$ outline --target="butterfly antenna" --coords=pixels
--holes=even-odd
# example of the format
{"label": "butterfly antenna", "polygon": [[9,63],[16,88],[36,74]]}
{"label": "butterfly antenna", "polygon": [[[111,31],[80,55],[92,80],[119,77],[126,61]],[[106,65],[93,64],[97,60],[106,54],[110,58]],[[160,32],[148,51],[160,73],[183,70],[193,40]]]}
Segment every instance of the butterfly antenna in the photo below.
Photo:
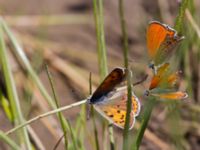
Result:
{"label": "butterfly antenna", "polygon": [[133,86],[135,86],[142,83],[148,78],[148,74],[145,74],[142,78],[142,79],[134,83],[133,82]]}

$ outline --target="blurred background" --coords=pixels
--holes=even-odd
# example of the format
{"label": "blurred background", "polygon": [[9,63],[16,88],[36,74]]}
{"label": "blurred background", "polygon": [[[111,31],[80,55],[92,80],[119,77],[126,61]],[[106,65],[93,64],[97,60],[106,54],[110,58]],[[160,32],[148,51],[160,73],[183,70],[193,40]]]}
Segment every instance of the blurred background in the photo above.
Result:
{"label": "blurred background", "polygon": [[[30,0],[0,0],[0,13],[16,37],[30,61],[32,66],[50,95],[53,96],[45,68],[45,64],[48,64],[50,70],[53,78],[57,95],[59,99],[60,106],[68,105],[86,98],[89,94],[89,73],[92,72],[92,83],[94,88],[98,86],[100,80],[99,75],[96,38],[95,24],[94,20],[92,0]],[[175,55],[177,67],[183,71],[180,89],[188,91],[189,97],[177,105],[176,113],[167,101],[160,103],[154,110],[140,148],[142,150],[177,149],[186,149],[196,150],[200,149],[200,74],[200,9],[200,0],[190,0],[189,8],[185,14],[182,34],[186,37],[177,50]],[[133,81],[135,82],[139,80],[146,74],[152,75],[148,67],[148,60],[145,35],[148,22],[152,20],[156,20],[168,24],[173,27],[175,22],[181,0],[171,0],[167,1],[163,0],[124,0],[124,6],[126,23],[127,27],[129,48],[129,63],[133,70]],[[10,50],[12,47],[7,37],[6,44],[9,55],[9,59],[17,88],[23,114],[26,120],[52,109],[25,72]],[[104,2],[104,18],[105,36],[108,64],[109,71],[118,66],[123,66],[122,37],[117,0],[108,0]],[[63,112],[64,116],[68,119],[75,132],[75,136],[80,140],[78,145],[82,145],[80,149],[94,150],[94,135],[91,119],[86,121],[85,114],[85,106],[79,106]],[[40,148],[49,149],[53,149],[59,139],[63,134],[56,116],[51,116],[37,121],[31,125],[34,133],[29,133],[35,135],[41,144]],[[108,137],[108,130],[105,130],[105,124],[100,123],[104,120],[96,113],[96,121],[100,146],[100,149],[104,149],[109,148]],[[1,104],[0,111],[0,130],[7,131],[13,127],[6,114],[3,104]],[[143,105],[145,100],[143,96],[144,90],[148,88],[150,77],[145,82],[139,85],[134,88],[136,94],[141,100]],[[121,149],[122,139],[122,131],[114,127],[114,137],[116,145],[116,149]],[[8,149],[5,143],[1,141],[0,150]],[[61,150],[65,148],[62,141],[57,149]],[[15,140],[15,134],[10,135]],[[133,137],[136,132],[134,128]]]}

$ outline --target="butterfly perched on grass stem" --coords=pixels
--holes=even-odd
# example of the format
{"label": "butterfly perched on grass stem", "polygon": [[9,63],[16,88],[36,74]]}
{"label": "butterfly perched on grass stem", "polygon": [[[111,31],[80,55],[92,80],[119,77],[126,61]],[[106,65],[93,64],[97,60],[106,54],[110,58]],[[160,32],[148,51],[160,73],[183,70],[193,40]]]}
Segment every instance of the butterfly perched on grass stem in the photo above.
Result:
{"label": "butterfly perched on grass stem", "polygon": [[[127,86],[119,87],[123,82],[126,78],[127,73],[125,68],[114,68],[110,73],[99,86],[91,96],[88,100],[88,103],[93,105],[94,107],[98,112],[112,123],[117,126],[123,129],[125,124],[127,105]],[[132,109],[130,115],[130,126],[129,124],[130,130],[133,126],[135,121],[135,117],[139,115],[140,109],[140,104],[139,100],[132,91]]]}
{"label": "butterfly perched on grass stem", "polygon": [[148,55],[152,62],[152,64],[150,64],[150,67],[153,67],[163,63],[166,59],[170,57],[178,43],[184,39],[184,37],[183,36],[179,36],[176,30],[172,28],[165,24],[163,24],[157,21],[151,21],[148,26],[146,35],[147,43]]}
{"label": "butterfly perched on grass stem", "polygon": [[173,72],[171,72],[170,67],[169,69],[170,65],[169,63],[165,63],[159,67],[156,74],[152,77],[150,84],[149,89],[150,90],[146,91],[146,95],[150,95],[149,94],[160,98],[161,99],[183,99],[188,97],[188,95],[186,92],[180,91],[176,91],[176,85],[177,85],[180,78],[181,71]]}

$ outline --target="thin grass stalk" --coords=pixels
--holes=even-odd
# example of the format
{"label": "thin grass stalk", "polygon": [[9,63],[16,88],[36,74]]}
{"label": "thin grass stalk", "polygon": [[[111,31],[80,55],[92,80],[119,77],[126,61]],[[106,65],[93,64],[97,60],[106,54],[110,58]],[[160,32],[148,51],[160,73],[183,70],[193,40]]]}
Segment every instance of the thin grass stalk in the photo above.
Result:
{"label": "thin grass stalk", "polygon": [[178,33],[181,33],[183,25],[184,18],[186,7],[187,9],[189,0],[183,0],[181,3],[179,10],[178,15],[176,18],[175,25],[174,27]]}
{"label": "thin grass stalk", "polygon": [[[93,0],[93,9],[95,24],[97,40],[97,46],[98,56],[98,60],[100,76],[101,80],[103,80],[105,76],[106,76],[108,72],[107,65],[106,48],[105,43],[104,30],[103,7],[103,2],[102,0]],[[96,2],[98,1],[98,3]]]}
{"label": "thin grass stalk", "polygon": [[[91,108],[92,120],[94,131],[95,138],[96,150],[99,150],[99,146],[98,133],[95,120],[94,111],[94,107],[93,106],[89,107]],[[90,71],[89,80],[89,95],[93,94],[92,93],[92,75]]]}
{"label": "thin grass stalk", "polygon": [[[49,105],[54,109],[56,109],[56,106],[53,100],[46,90],[36,73],[31,66],[29,61],[22,48],[19,44],[17,40],[13,34],[10,30],[6,23],[2,20],[2,26],[4,30],[8,36],[12,43],[14,47],[14,52],[17,57],[19,60],[21,64],[24,68],[29,74],[33,81],[36,85],[45,99],[46,99]],[[64,123],[67,129],[69,129],[68,126],[67,121],[66,123],[65,118],[62,114],[62,117],[64,121]]]}
{"label": "thin grass stalk", "polygon": [[[24,120],[21,110],[19,100],[17,93],[17,91],[15,85],[14,79],[12,75],[11,69],[11,65],[9,63],[8,57],[6,53],[6,48],[3,34],[2,25],[2,20],[0,20],[1,25],[0,30],[0,57],[3,73],[4,79],[5,77],[5,82],[8,94],[8,99],[10,100],[11,106],[12,111],[14,115],[14,121],[15,125],[23,124]],[[21,143],[24,147],[24,143],[26,148],[26,149],[30,150],[31,149],[31,145],[28,134],[27,129],[28,128],[24,128],[20,131],[19,132],[19,136],[18,134]]]}
{"label": "thin grass stalk", "polygon": [[156,99],[153,97],[149,97],[147,102],[146,103],[144,108],[145,108],[144,112],[141,118],[142,118],[140,127],[135,137],[133,144],[131,145],[131,149],[134,150],[138,150],[143,138],[144,134],[145,131],[148,125],[148,123],[150,119],[154,106],[155,108],[156,103]]}
{"label": "thin grass stalk", "polygon": [[7,134],[5,135],[8,135],[28,125],[36,121],[45,117],[53,115],[59,112],[60,112],[73,108],[86,103],[87,99],[83,99],[85,100],[82,100],[78,102],[65,106],[61,107],[57,109],[55,109],[51,111],[44,113],[33,118],[27,121],[22,123],[22,124],[19,125],[14,128],[13,128],[5,133]]}
{"label": "thin grass stalk", "polygon": [[[65,145],[65,149],[67,150],[68,148],[68,144],[67,133],[67,129],[64,123],[64,121],[62,117],[62,113],[60,112],[57,113],[57,114],[62,128],[64,137]],[[57,108],[59,108],[59,104],[57,96],[55,90],[52,77],[50,72],[49,71],[47,64],[46,66],[46,71],[48,76],[49,82],[50,80],[50,85],[52,89],[53,95],[55,102]]]}
{"label": "thin grass stalk", "polygon": [[131,98],[132,100],[132,80],[131,82],[132,74],[130,70],[129,72],[128,57],[128,53],[129,49],[128,44],[128,38],[127,34],[125,18],[124,13],[124,4],[123,0],[119,0],[119,13],[121,28],[123,39],[123,51],[124,61],[124,65],[127,70],[128,75],[127,77],[127,81],[128,87],[127,85],[128,97],[126,114],[125,126],[123,134],[123,150],[125,150],[129,149],[129,142],[128,144],[129,138],[129,134],[130,116],[132,103]]}
{"label": "thin grass stalk", "polygon": [[[103,5],[103,0],[97,0],[93,0],[93,7],[96,31],[97,39],[97,43],[98,57],[99,69],[100,75],[100,79],[103,80],[108,73],[107,63],[106,48],[105,40],[104,29]],[[114,127],[110,126],[108,128],[110,135],[109,133],[110,142],[110,146],[112,150],[114,149],[114,141],[113,128]],[[98,3],[96,2],[98,1]]]}
{"label": "thin grass stalk", "polygon": [[42,94],[48,102],[49,103],[51,107],[56,108],[56,106],[51,97],[47,92],[45,88],[42,83],[38,77],[36,73],[33,69],[29,61],[22,48],[18,42],[16,38],[12,32],[10,30],[6,23],[3,20],[3,28],[6,33],[11,41],[11,44],[12,42],[14,48],[14,52],[17,57],[24,68],[30,75],[30,76],[33,80],[41,92]]}
{"label": "thin grass stalk", "polygon": [[7,136],[6,134],[1,131],[0,132],[0,140],[8,144],[12,149],[13,150],[21,150],[21,148],[14,142],[16,141],[14,141]]}
{"label": "thin grass stalk", "polygon": [[76,139],[73,133],[73,131],[70,123],[67,119],[67,122],[69,126],[69,130],[71,134],[69,135],[71,135],[72,143],[74,150],[78,150],[76,143]]}
{"label": "thin grass stalk", "polygon": [[98,40],[100,42],[101,48],[100,52],[101,56],[100,54],[101,58],[100,56],[101,62],[100,60],[101,68],[100,72],[102,81],[108,73],[107,63],[106,46],[105,42],[104,27],[104,19],[103,15],[104,17],[103,4],[103,0],[98,0],[99,12],[99,17],[98,15],[99,21],[99,28],[100,32],[99,30],[100,34]]}

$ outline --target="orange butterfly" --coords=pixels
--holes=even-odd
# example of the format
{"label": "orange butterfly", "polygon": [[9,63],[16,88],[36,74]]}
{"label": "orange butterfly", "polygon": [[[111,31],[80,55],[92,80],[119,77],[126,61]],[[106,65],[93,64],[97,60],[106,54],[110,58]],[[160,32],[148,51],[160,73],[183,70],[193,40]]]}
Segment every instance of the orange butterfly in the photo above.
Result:
{"label": "orange butterfly", "polygon": [[[95,109],[103,116],[115,125],[123,129],[125,124],[126,115],[127,95],[127,87],[125,86],[117,88],[125,79],[126,77],[126,69],[124,68],[115,68],[104,80],[92,95],[88,100],[88,104],[93,104]],[[129,124],[130,129],[134,126],[135,118],[135,117],[139,115],[140,109],[140,104],[139,99],[135,96],[133,92],[132,93],[132,109],[130,115],[130,126]]]}
{"label": "orange butterfly", "polygon": [[177,34],[177,31],[165,24],[163,24],[157,21],[153,21],[149,23],[149,26],[148,26],[146,35],[147,43],[148,54],[150,58],[153,62],[150,66],[155,65],[156,66],[163,63],[166,59],[170,57],[175,47],[178,43],[184,39],[184,37]]}
{"label": "orange butterfly", "polygon": [[180,71],[171,73],[171,72],[169,69],[169,63],[165,63],[158,68],[157,72],[153,77],[150,84],[149,89],[149,91],[145,94],[150,94],[154,96],[158,97],[162,99],[183,99],[188,97],[188,94],[185,92],[181,91],[177,91],[175,90],[175,86],[176,86],[180,78]]}

